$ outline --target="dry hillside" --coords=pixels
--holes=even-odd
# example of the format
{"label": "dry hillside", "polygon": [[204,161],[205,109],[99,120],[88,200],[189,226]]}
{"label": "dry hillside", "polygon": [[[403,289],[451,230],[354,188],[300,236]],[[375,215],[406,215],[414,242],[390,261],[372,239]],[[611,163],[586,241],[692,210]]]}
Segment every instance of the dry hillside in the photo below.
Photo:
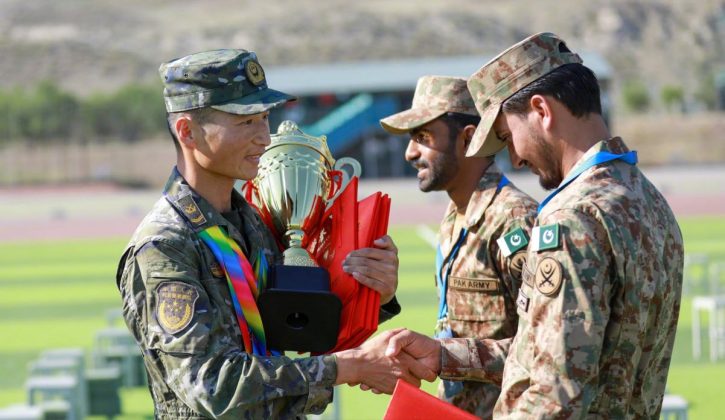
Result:
{"label": "dry hillside", "polygon": [[31,84],[42,79],[53,79],[77,93],[113,89],[128,82],[154,80],[156,68],[161,61],[199,50],[223,47],[244,47],[258,52],[264,64],[317,63],[398,57],[439,56],[462,54],[492,54],[535,31],[553,31],[568,39],[571,48],[599,51],[612,63],[617,83],[634,77],[645,80],[655,95],[663,85],[673,84],[683,86],[688,97],[697,89],[704,75],[724,67],[725,2],[721,0],[562,0],[558,1],[426,0],[349,2],[328,0],[290,0],[259,2],[239,0],[173,1],[128,0],[121,2],[106,0],[1,0],[0,5],[0,87]]}

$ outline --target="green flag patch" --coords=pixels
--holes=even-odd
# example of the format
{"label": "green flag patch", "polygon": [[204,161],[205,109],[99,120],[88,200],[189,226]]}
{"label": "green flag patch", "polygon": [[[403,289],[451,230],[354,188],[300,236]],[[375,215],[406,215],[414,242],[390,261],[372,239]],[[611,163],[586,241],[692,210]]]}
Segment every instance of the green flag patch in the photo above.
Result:
{"label": "green flag patch", "polygon": [[522,228],[518,227],[497,239],[497,243],[503,254],[506,257],[526,247],[529,242],[526,234]]}
{"label": "green flag patch", "polygon": [[538,251],[550,249],[554,249],[559,247],[559,224],[551,224],[547,225],[534,227],[532,231],[532,248],[534,251]]}

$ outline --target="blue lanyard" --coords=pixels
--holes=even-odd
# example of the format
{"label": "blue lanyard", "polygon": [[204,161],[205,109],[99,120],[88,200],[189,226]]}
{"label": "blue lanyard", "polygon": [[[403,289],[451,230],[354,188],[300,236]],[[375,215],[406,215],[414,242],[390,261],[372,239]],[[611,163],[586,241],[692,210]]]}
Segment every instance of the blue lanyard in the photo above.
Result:
{"label": "blue lanyard", "polygon": [[[452,270],[453,262],[455,259],[468,234],[468,230],[463,228],[459,234],[459,236],[451,252],[449,260],[448,269],[441,279],[441,275],[444,259],[440,245],[437,247],[436,258],[436,280],[441,292],[438,315],[438,319],[441,319],[447,316],[448,309],[447,302],[447,290],[448,278]],[[497,186],[496,193],[500,192],[501,189],[511,182],[503,175]]]}
{"label": "blue lanyard", "polygon": [[594,166],[604,163],[616,160],[621,160],[631,165],[636,165],[638,160],[636,151],[630,151],[623,154],[615,154],[608,152],[599,152],[589,158],[585,161],[575,167],[575,168],[559,186],[556,190],[551,193],[542,201],[538,207],[538,213],[540,214],[545,205],[574,180],[585,171]]}
{"label": "blue lanyard", "polygon": [[437,281],[441,291],[441,296],[439,304],[439,308],[438,319],[441,319],[447,316],[448,309],[447,302],[447,290],[448,278],[452,270],[453,263],[468,233],[468,229],[462,228],[450,255],[450,260],[446,272],[441,280],[440,273],[441,273],[444,260],[440,246],[437,247],[436,264],[436,273]]}

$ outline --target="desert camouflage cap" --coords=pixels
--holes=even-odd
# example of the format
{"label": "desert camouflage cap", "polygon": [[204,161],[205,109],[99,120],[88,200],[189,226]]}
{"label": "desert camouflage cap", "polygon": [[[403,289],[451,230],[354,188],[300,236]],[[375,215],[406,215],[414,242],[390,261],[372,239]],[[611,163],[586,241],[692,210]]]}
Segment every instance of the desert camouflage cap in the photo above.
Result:
{"label": "desert camouflage cap", "polygon": [[529,37],[509,48],[490,61],[471,76],[468,81],[468,88],[475,102],[476,107],[482,117],[467,151],[467,156],[492,156],[504,147],[504,143],[499,140],[491,128],[501,109],[501,104],[512,95],[542,76],[563,65],[582,62],[579,56],[568,49],[563,40],[551,33],[540,33]]}
{"label": "desert camouflage cap", "polygon": [[442,76],[423,76],[418,80],[411,109],[406,110],[383,119],[379,122],[385,130],[394,134],[403,134],[430,122],[448,112],[454,112],[472,115],[478,115],[474,104],[467,87],[465,78]]}
{"label": "desert camouflage cap", "polygon": [[249,115],[263,112],[296,98],[290,95],[268,88],[264,72],[254,52],[241,49],[221,49],[192,54],[182,58],[175,59],[161,65],[159,70],[164,86],[164,96],[167,112],[177,112],[206,107],[210,107],[225,112],[242,115]]}

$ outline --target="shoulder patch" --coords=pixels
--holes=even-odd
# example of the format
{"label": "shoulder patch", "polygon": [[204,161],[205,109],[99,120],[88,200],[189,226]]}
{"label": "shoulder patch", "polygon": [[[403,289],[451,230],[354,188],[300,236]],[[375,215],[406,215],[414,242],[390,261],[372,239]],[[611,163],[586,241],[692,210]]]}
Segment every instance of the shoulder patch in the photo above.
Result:
{"label": "shoulder patch", "polygon": [[546,257],[540,261],[535,271],[536,271],[534,281],[536,289],[541,293],[547,296],[552,297],[557,294],[562,284],[563,278],[562,266],[558,261],[551,257]]}
{"label": "shoulder patch", "polygon": [[532,229],[531,248],[534,251],[538,251],[558,248],[560,243],[559,238],[559,223],[540,226],[537,226]]}
{"label": "shoulder patch", "polygon": [[529,242],[526,234],[522,228],[518,227],[501,237],[497,238],[497,243],[504,257],[508,257],[514,253],[526,247]]}
{"label": "shoulder patch", "polygon": [[157,319],[161,327],[169,334],[174,334],[186,328],[191,322],[193,318],[195,303],[199,296],[197,290],[185,283],[172,281],[167,281],[159,284],[156,288],[157,301],[156,312]]}

